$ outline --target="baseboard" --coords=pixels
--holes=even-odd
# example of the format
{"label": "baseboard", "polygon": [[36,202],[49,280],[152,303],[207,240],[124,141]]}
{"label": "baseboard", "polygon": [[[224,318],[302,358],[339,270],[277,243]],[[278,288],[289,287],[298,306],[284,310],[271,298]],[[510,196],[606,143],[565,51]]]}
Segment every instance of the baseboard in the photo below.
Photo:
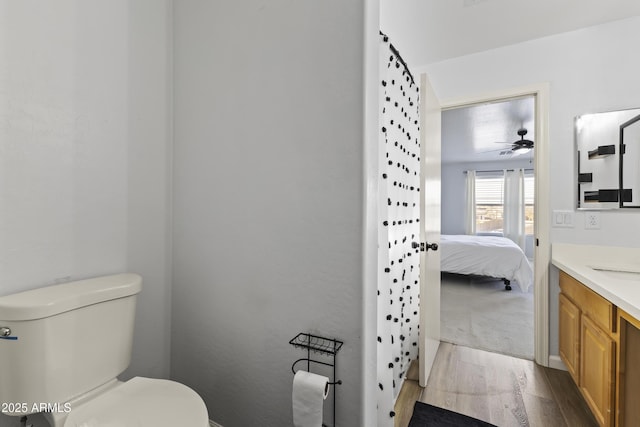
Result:
{"label": "baseboard", "polygon": [[223,427],[223,426],[211,420],[209,420],[209,423],[210,427]]}
{"label": "baseboard", "polygon": [[567,371],[567,369],[564,363],[558,355],[550,355],[549,358],[549,367],[552,368]]}

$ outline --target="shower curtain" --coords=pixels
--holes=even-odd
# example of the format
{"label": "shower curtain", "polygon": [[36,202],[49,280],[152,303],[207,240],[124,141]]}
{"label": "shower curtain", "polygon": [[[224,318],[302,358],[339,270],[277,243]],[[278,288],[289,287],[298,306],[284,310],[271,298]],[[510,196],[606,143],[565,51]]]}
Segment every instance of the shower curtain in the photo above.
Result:
{"label": "shower curtain", "polygon": [[419,89],[398,53],[385,36],[381,34],[380,53],[380,100],[379,165],[380,179],[378,259],[378,344],[377,355],[378,377],[378,427],[392,427],[394,423],[394,403],[409,365],[418,356],[419,288],[419,250],[412,247],[412,242],[419,242],[420,197]]}

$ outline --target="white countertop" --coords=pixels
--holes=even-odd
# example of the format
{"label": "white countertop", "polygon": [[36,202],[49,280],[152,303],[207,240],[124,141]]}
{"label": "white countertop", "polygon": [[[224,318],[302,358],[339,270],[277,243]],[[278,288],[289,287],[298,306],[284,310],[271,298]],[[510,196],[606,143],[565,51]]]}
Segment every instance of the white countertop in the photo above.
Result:
{"label": "white countertop", "polygon": [[640,248],[630,248],[603,246],[554,243],[552,247],[552,264],[575,278],[591,289],[639,320],[640,318]]}

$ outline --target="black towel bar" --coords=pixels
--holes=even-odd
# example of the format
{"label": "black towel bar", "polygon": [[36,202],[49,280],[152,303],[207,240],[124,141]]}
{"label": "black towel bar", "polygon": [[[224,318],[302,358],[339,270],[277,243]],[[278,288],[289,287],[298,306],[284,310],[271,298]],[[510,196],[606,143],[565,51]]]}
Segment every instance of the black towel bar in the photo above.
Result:
{"label": "black towel bar", "polygon": [[[303,361],[311,362],[321,364],[327,366],[333,367],[335,365],[311,359],[306,358],[302,358],[297,360],[293,363],[291,368],[293,373],[295,374],[296,372],[294,368],[297,363]],[[337,380],[337,381],[330,382],[327,384],[332,385],[341,385],[342,381],[341,380]]]}

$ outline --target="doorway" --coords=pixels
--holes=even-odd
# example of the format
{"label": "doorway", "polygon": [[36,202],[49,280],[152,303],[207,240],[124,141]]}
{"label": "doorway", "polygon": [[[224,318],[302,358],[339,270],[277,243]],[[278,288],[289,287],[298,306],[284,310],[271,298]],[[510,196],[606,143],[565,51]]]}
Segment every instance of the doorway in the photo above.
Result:
{"label": "doorway", "polygon": [[549,89],[548,84],[537,84],[524,87],[497,91],[481,96],[473,96],[463,99],[441,102],[443,110],[524,97],[533,96],[535,101],[535,115],[534,119],[535,147],[533,161],[535,193],[534,224],[534,233],[532,237],[534,266],[533,297],[534,311],[533,315],[534,339],[534,350],[533,359],[540,365],[549,366],[549,326],[548,281],[550,253],[549,228],[549,178],[548,137],[548,103]]}
{"label": "doorway", "polygon": [[[532,360],[534,356],[534,310],[533,285],[535,202],[535,168],[534,161],[536,134],[535,117],[535,95],[528,95],[495,100],[444,109],[442,115],[442,217],[443,250],[451,254],[450,245],[454,242],[465,242],[475,245],[466,250],[464,259],[449,258],[442,264],[441,301],[441,341]],[[498,274],[506,271],[522,273],[512,275],[525,278],[527,282],[505,285]],[[507,242],[514,258],[506,259],[501,251]],[[473,242],[467,239],[469,234],[473,235]]]}

